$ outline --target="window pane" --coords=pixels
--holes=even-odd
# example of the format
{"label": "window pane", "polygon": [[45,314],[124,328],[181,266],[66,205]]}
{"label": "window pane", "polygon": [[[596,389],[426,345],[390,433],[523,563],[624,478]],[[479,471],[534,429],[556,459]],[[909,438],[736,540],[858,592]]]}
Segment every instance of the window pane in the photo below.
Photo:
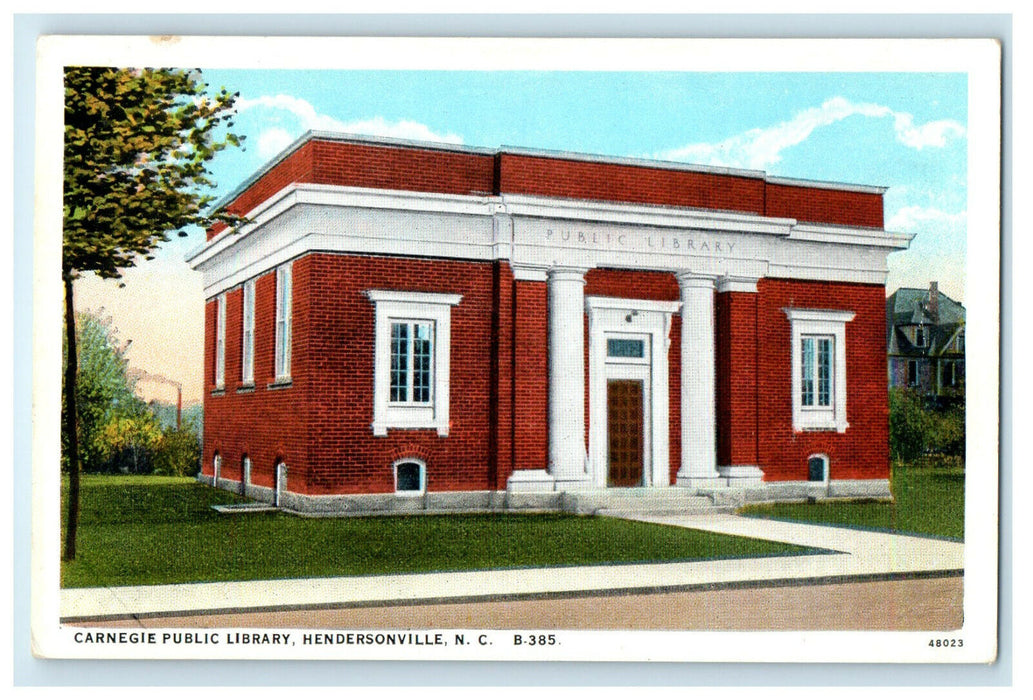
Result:
{"label": "window pane", "polygon": [[801,339],[801,404],[805,406],[814,406],[814,339],[805,337]]}
{"label": "window pane", "polygon": [[809,458],[808,462],[808,481],[824,481],[825,475],[825,461],[823,457],[817,456]]}
{"label": "window pane", "polygon": [[430,324],[413,324],[413,401],[421,403],[430,402],[431,389],[432,328]]}
{"label": "window pane", "polygon": [[607,356],[612,357],[644,358],[644,341],[640,339],[609,338],[607,341]]}
{"label": "window pane", "polygon": [[823,406],[830,406],[831,402],[831,351],[832,341],[828,338],[822,338],[817,340],[818,348],[817,368],[818,374],[818,405]]}
{"label": "window pane", "polygon": [[421,469],[419,464],[410,462],[397,465],[397,491],[419,491],[421,487],[420,482],[420,475]]}
{"label": "window pane", "polygon": [[408,400],[408,365],[409,343],[408,335],[409,329],[408,323],[391,323],[391,332],[390,401],[404,402]]}

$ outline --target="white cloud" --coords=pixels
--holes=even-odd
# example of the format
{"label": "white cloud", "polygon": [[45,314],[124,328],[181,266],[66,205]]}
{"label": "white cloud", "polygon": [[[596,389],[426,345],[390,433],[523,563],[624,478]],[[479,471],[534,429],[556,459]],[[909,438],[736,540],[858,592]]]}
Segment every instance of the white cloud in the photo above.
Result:
{"label": "white cloud", "polygon": [[919,150],[928,147],[944,147],[951,136],[964,136],[965,128],[954,120],[939,120],[915,126],[912,114],[894,111],[888,107],[871,103],[854,103],[842,97],[833,97],[818,107],[808,108],[795,114],[791,119],[769,127],[752,129],[719,142],[692,144],[658,153],[654,156],[666,160],[690,161],[696,163],[755,169],[765,169],[781,160],[782,152],[805,141],[817,129],[831,125],[853,116],[872,118],[893,118],[896,139],[905,146]]}
{"label": "white cloud", "polygon": [[955,213],[946,212],[937,208],[911,205],[902,207],[889,217],[886,223],[886,230],[910,232],[933,231],[944,233],[953,233],[964,232],[967,224],[967,212],[963,211]]}
{"label": "white cloud", "polygon": [[319,112],[308,101],[288,95],[280,94],[273,96],[263,96],[253,99],[241,98],[236,101],[237,114],[254,109],[264,109],[279,113],[280,122],[294,121],[294,129],[281,124],[264,129],[257,137],[259,155],[264,158],[271,158],[307,130],[317,130],[425,141],[452,143],[458,144],[463,142],[461,137],[453,133],[438,134],[425,124],[410,120],[389,121],[381,116],[347,122]]}
{"label": "white cloud", "polygon": [[269,159],[284,149],[293,142],[296,137],[284,129],[275,127],[264,130],[257,138],[259,155],[264,159]]}

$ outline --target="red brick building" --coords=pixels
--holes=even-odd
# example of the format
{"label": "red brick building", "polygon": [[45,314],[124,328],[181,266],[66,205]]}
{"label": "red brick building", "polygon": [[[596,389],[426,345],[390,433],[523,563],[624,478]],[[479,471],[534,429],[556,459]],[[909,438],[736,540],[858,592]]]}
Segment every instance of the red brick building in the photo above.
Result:
{"label": "red brick building", "polygon": [[772,178],[763,172],[512,148],[486,149],[310,132],[225,199],[224,207],[250,220],[234,231],[216,227],[188,262],[203,273],[206,302],[204,460],[201,480],[303,511],[562,506],[580,495],[623,489],[749,499],[888,494],[889,472],[885,321],[886,255],[907,245],[911,237],[883,230],[883,188]]}

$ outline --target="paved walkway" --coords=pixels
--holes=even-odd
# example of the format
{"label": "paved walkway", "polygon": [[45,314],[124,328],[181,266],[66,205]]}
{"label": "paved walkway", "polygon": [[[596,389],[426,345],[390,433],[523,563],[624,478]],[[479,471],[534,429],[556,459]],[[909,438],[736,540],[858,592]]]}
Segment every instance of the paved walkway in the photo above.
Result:
{"label": "paved walkway", "polygon": [[283,580],[75,589],[61,591],[61,616],[63,621],[223,612],[474,601],[578,595],[608,592],[644,593],[754,584],[849,580],[897,576],[957,573],[963,569],[964,544],[936,539],[809,524],[747,518],[730,514],[708,514],[685,516],[627,515],[631,519],[796,544],[835,551],[807,556],[779,556],[749,559],[729,559],[676,563],[586,566]]}

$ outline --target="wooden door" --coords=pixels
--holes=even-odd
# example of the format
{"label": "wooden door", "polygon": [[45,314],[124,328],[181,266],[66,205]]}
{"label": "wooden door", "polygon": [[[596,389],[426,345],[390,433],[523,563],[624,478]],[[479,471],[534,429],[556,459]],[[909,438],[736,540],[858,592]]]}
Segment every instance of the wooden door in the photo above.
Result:
{"label": "wooden door", "polygon": [[608,485],[612,487],[630,487],[642,485],[644,454],[643,382],[638,380],[612,379],[607,382],[608,442]]}

